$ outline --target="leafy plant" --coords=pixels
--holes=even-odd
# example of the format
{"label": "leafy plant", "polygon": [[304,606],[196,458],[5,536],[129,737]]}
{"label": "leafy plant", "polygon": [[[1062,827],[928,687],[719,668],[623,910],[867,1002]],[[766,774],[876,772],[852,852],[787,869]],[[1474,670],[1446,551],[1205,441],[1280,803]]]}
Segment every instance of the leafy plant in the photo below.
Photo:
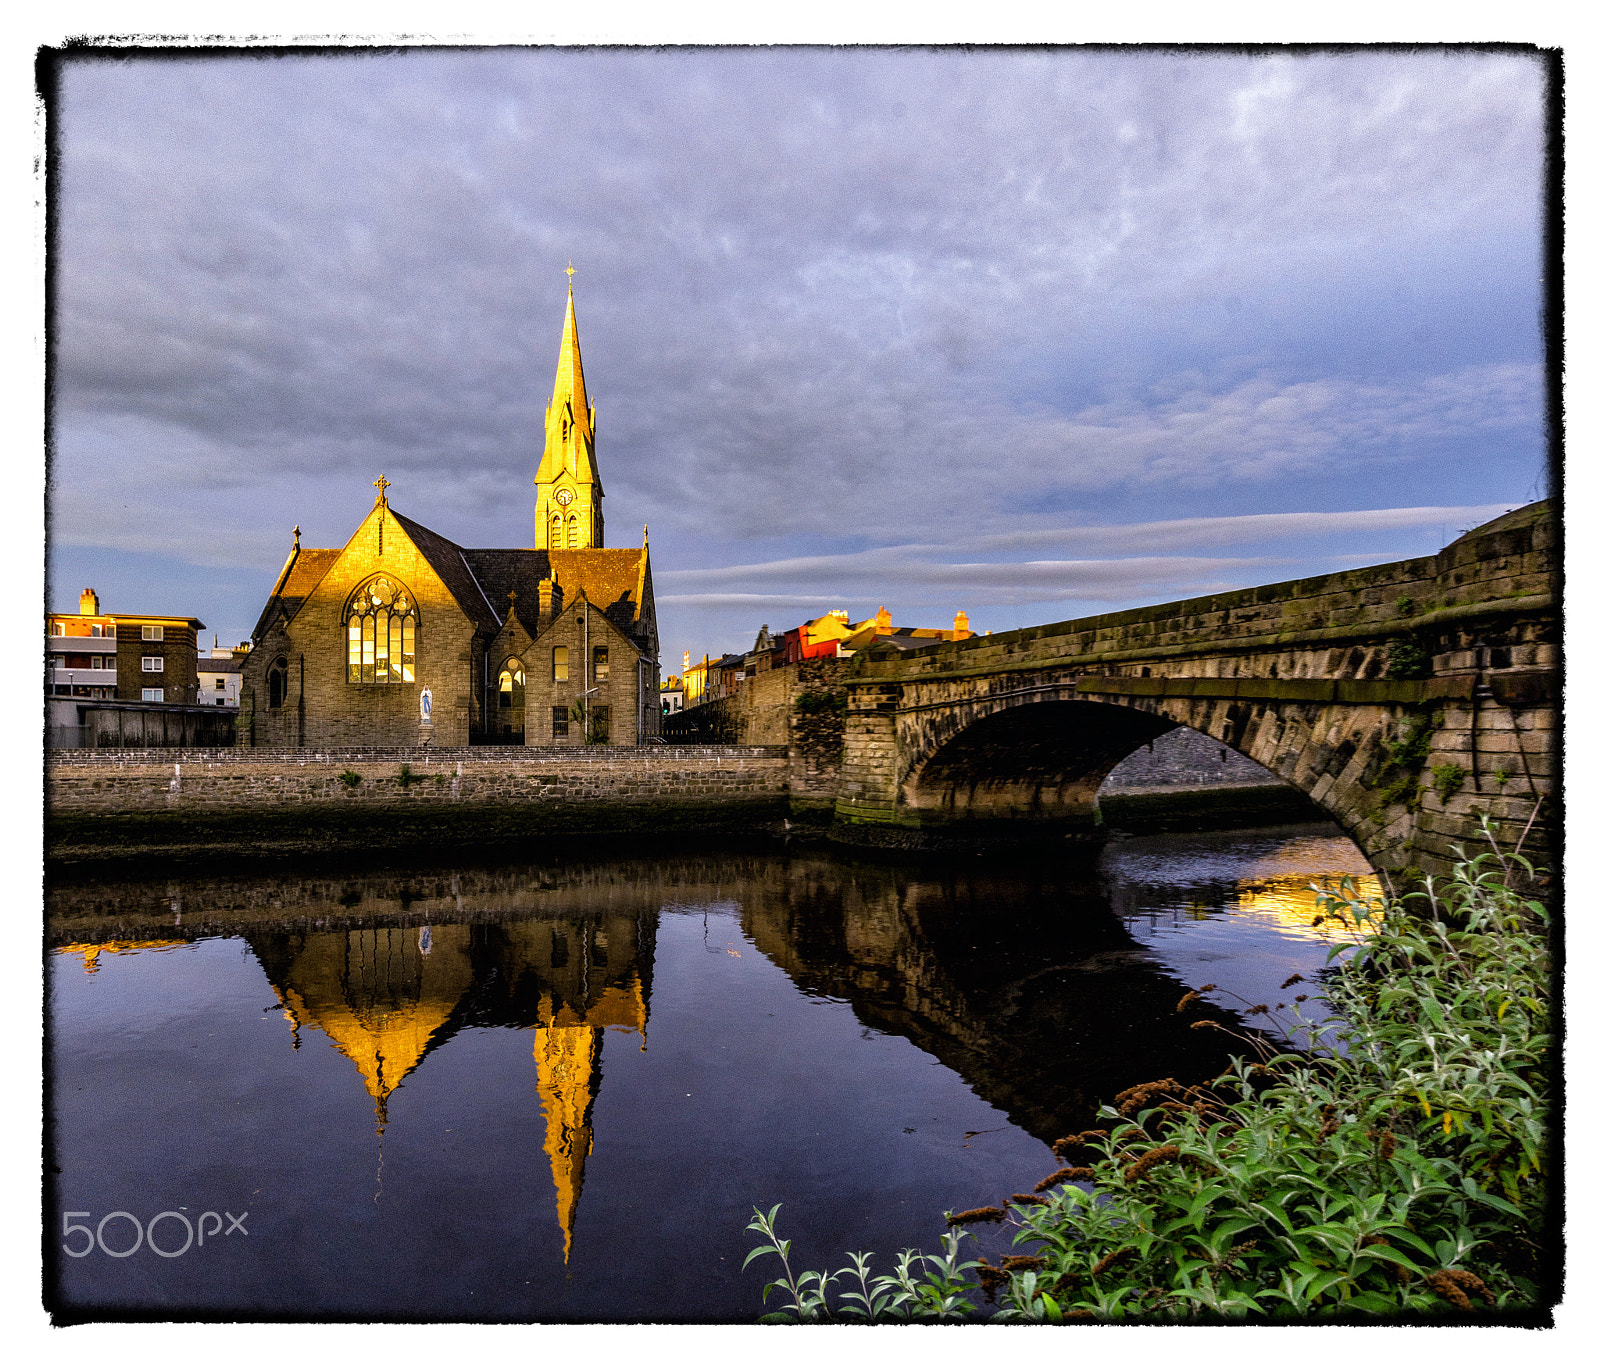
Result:
{"label": "leafy plant", "polygon": [[[1526,858],[1502,851],[1486,821],[1492,851],[1400,898],[1363,900],[1349,886],[1317,892],[1324,919],[1367,936],[1332,948],[1324,995],[1336,1018],[1320,1025],[1302,1019],[1298,1006],[1252,1008],[1277,1020],[1300,1047],[1279,1050],[1262,1035],[1236,1034],[1246,1050],[1212,1083],[1187,1088],[1168,1078],[1128,1089],[1102,1110],[1104,1127],[1057,1141],[1062,1168],[998,1207],[948,1216],[942,1257],[904,1251],[895,1274],[869,1276],[869,1254],[857,1253],[847,1271],[792,1273],[788,1243],[772,1232],[777,1206],[749,1226],[772,1240],[751,1255],[779,1254],[792,1315],[812,1321],[843,1316],[932,1318],[987,1313],[996,1321],[1207,1321],[1511,1315],[1540,1306],[1548,1143],[1550,952],[1545,908],[1517,890],[1534,876]],[[993,1264],[959,1258],[970,1223],[1005,1221],[1020,1252]],[[848,1282],[860,1286],[830,1305],[829,1291]]]}
{"label": "leafy plant", "polygon": [[1454,763],[1445,763],[1433,766],[1433,787],[1441,804],[1447,803],[1463,787],[1467,775],[1464,769]]}
{"label": "leafy plant", "polygon": [[1386,805],[1404,803],[1414,810],[1420,799],[1420,769],[1430,753],[1433,734],[1438,724],[1437,716],[1431,714],[1406,726],[1395,741],[1383,745],[1385,758],[1377,780],[1384,785],[1379,790],[1379,798]]}
{"label": "leafy plant", "polygon": [[347,789],[352,791],[362,783],[362,776],[348,768],[339,775],[339,781],[344,784]]}
{"label": "leafy plant", "polygon": [[795,699],[795,708],[801,715],[823,715],[828,714],[843,715],[847,705],[845,696],[837,693],[822,693],[806,691],[798,694]]}
{"label": "leafy plant", "polygon": [[398,784],[403,790],[408,788],[411,784],[426,781],[421,777],[413,774],[408,764],[401,764],[397,779]]}
{"label": "leafy plant", "polygon": [[1411,597],[1402,595],[1395,600],[1394,607],[1396,614],[1403,617],[1410,616],[1414,609],[1414,602]]}
{"label": "leafy plant", "polygon": [[1389,642],[1386,651],[1387,677],[1397,680],[1413,680],[1427,677],[1431,672],[1431,658],[1413,638],[1408,636]]}

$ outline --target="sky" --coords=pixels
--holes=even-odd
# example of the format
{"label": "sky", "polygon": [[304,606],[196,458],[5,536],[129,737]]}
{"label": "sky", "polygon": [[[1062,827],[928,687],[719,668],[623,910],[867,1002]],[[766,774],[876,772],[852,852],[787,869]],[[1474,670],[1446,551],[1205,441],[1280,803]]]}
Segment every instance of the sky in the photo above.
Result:
{"label": "sky", "polygon": [[1546,68],[1528,51],[1362,49],[1272,54],[1151,49],[776,48],[690,50],[521,48],[358,50],[291,56],[121,52],[63,62],[51,100],[49,607],[69,611],[89,584],[107,610],[197,615],[223,644],[246,640],[299,526],[306,546],[342,546],[370,506],[381,473],[393,507],[465,546],[528,546],[570,259],[610,545],[637,545],[648,524],[665,675],[839,607],[857,621],[886,605],[899,625],[1009,629],[1434,552],[1465,529],[1547,493],[1543,284]]}

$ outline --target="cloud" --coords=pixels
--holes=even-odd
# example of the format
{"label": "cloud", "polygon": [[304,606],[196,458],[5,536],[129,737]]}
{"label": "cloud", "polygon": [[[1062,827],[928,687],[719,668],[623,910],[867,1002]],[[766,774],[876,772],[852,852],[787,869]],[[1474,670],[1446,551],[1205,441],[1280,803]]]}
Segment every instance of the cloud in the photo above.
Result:
{"label": "cloud", "polygon": [[[1541,61],[1518,53],[1366,51],[1257,57],[1161,52],[772,49],[688,51],[525,49],[67,61],[55,107],[52,537],[78,549],[168,550],[192,563],[276,569],[295,523],[309,544],[342,544],[386,473],[395,505],[468,545],[527,545],[568,260],[572,260],[612,538],[648,521],[659,567],[736,565],[884,544],[943,546],[884,566],[924,593],[953,573],[986,592],[1070,594],[1096,578],[1084,562],[1232,545],[1181,524],[1229,514],[1350,505],[1353,499],[1474,504],[1526,488],[1545,447],[1538,277],[1545,128]],[[1246,563],[1198,562],[1109,575],[1117,593],[1206,583],[1254,572]],[[775,589],[810,601],[842,579],[674,584],[678,598]],[[1141,544],[1111,545],[1086,525],[1114,518],[1146,526]],[[1029,552],[1047,568],[990,570],[985,559]]]}

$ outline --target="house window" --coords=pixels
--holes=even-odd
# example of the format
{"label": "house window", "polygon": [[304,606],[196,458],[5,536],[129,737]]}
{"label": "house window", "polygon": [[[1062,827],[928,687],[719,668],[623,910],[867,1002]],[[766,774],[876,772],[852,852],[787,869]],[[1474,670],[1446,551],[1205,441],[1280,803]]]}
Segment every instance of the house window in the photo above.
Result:
{"label": "house window", "polygon": [[593,677],[596,682],[609,679],[609,647],[605,645],[593,646]]}
{"label": "house window", "polygon": [[53,636],[65,636],[65,627],[64,623],[58,622],[52,622],[50,628],[50,634]]}
{"label": "house window", "polygon": [[[103,627],[99,625],[92,625],[90,633],[92,637],[101,637],[103,634]],[[159,635],[156,639],[160,639]]]}
{"label": "house window", "polygon": [[609,730],[610,714],[610,708],[606,705],[597,705],[591,708],[590,739],[592,743],[601,744],[608,744],[610,740]]}
{"label": "house window", "polygon": [[524,667],[520,659],[513,657],[505,662],[499,675],[499,704],[502,709],[521,710],[525,703],[525,676]]}
{"label": "house window", "polygon": [[[143,625],[141,629],[141,639],[147,641],[164,641],[164,627],[157,625]],[[101,627],[93,627],[93,634],[100,635]]]}
{"label": "house window", "polygon": [[141,690],[141,700],[159,702],[164,701],[164,689],[160,688],[145,688]]}
{"label": "house window", "polygon": [[347,682],[352,683],[414,683],[417,616],[411,594],[385,576],[376,576],[356,591],[346,608],[347,650]]}
{"label": "house window", "polygon": [[285,657],[279,656],[269,668],[267,675],[269,709],[276,709],[282,706],[286,700],[287,692],[287,661]]}
{"label": "house window", "polygon": [[103,635],[107,638],[115,638],[117,634],[117,629],[115,624],[110,624],[104,627]]}
{"label": "house window", "polygon": [[557,682],[564,682],[569,680],[569,648],[564,646],[553,647],[552,656],[552,679]]}
{"label": "house window", "polygon": [[552,709],[552,738],[566,738],[569,733],[568,707],[555,705]]}
{"label": "house window", "polygon": [[215,686],[216,690],[221,691],[225,689],[225,679],[219,676],[215,681]]}
{"label": "house window", "polygon": [[164,657],[158,656],[142,656],[141,661],[141,672],[164,672]]}

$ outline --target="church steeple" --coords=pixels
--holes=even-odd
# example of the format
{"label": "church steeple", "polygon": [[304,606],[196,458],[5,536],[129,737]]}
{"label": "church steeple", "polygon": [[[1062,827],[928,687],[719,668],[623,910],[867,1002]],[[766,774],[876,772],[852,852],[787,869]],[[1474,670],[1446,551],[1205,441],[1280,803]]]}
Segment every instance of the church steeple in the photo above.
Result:
{"label": "church steeple", "polygon": [[569,264],[569,290],[555,384],[545,418],[545,448],[536,476],[537,495],[535,549],[575,549],[603,547],[602,488],[595,460],[594,410],[588,405],[579,346]]}

